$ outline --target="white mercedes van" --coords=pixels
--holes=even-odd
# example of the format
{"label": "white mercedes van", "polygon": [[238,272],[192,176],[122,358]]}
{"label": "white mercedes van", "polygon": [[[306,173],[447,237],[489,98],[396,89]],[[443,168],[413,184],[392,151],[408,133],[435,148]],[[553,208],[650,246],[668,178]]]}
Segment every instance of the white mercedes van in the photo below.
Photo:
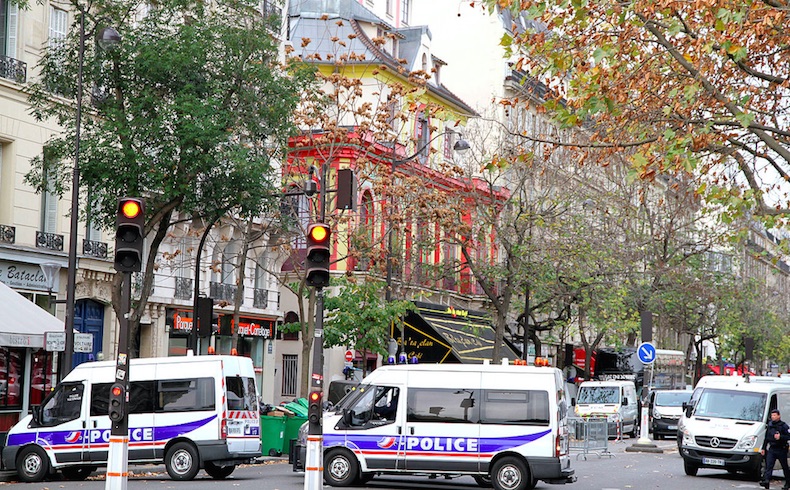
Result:
{"label": "white mercedes van", "polygon": [[771,410],[778,409],[783,413],[790,413],[790,381],[781,378],[759,377],[746,378],[738,376],[704,376],[695,389],[692,401],[682,419],[680,449],[686,475],[695,476],[700,468],[708,468],[747,473],[754,480],[761,479],[763,468],[763,459],[760,453],[764,438],[766,425]]}

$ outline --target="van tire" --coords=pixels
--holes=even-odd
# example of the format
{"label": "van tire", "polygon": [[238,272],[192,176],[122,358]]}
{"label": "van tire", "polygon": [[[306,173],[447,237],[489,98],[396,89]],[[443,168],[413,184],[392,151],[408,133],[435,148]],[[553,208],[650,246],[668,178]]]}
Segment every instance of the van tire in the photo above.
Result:
{"label": "van tire", "polygon": [[696,476],[698,472],[699,468],[698,466],[694,464],[684,460],[684,470],[686,475],[691,476]]}
{"label": "van tire", "polygon": [[497,490],[530,490],[534,488],[535,484],[525,462],[519,458],[510,456],[506,456],[496,461],[492,467],[491,473],[492,485]]}
{"label": "van tire", "polygon": [[61,472],[64,478],[71,481],[83,481],[97,468],[92,466],[73,466],[69,467],[61,468]]}
{"label": "van tire", "polygon": [[179,481],[186,481],[194,479],[200,469],[199,464],[198,453],[192,444],[184,442],[180,442],[173,445],[166,453],[165,462],[166,469],[172,480]]}
{"label": "van tire", "polygon": [[224,479],[234,472],[236,465],[230,464],[232,465],[221,466],[209,461],[205,463],[204,469],[207,474],[214,479],[220,480]]}
{"label": "van tire", "polygon": [[36,445],[31,445],[22,449],[16,459],[16,467],[19,478],[25,482],[39,482],[43,480],[49,472],[49,460],[44,450],[40,447]]}
{"label": "van tire", "polygon": [[328,485],[338,487],[354,485],[359,476],[359,466],[356,458],[349,451],[341,449],[329,450],[324,459],[324,479]]}

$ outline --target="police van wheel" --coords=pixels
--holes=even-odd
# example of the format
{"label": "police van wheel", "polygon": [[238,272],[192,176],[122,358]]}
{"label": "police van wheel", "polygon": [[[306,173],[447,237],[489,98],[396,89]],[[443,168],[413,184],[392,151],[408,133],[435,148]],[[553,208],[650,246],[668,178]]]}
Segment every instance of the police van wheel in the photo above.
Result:
{"label": "police van wheel", "polygon": [[204,469],[206,473],[214,479],[223,479],[227,477],[232,474],[236,467],[235,465],[219,466],[212,462],[206,462]]}
{"label": "police van wheel", "polygon": [[485,488],[490,488],[493,486],[491,477],[487,474],[483,475],[473,475],[473,477],[478,486]]}
{"label": "police van wheel", "polygon": [[197,451],[190,443],[180,442],[173,445],[167,453],[165,460],[166,469],[171,479],[179,481],[192,480],[197,474],[199,470],[199,463]]}
{"label": "police van wheel", "polygon": [[350,452],[343,450],[332,450],[327,453],[324,462],[324,479],[326,483],[332,486],[349,486],[355,483],[359,474],[359,467],[355,457]]}
{"label": "police van wheel", "polygon": [[515,457],[504,457],[496,462],[493,466],[491,473],[493,487],[497,490],[529,490],[534,488],[535,484],[524,461]]}
{"label": "police van wheel", "polygon": [[75,466],[71,467],[62,468],[61,471],[62,475],[68,480],[73,481],[82,481],[86,479],[95,469],[95,467],[89,466]]}
{"label": "police van wheel", "polygon": [[45,478],[49,471],[49,461],[43,449],[38,446],[28,446],[21,451],[17,458],[16,463],[17,472],[21,480],[25,482],[40,482]]}
{"label": "police van wheel", "polygon": [[684,470],[686,475],[689,476],[696,476],[698,472],[699,468],[698,466],[686,461],[684,461]]}

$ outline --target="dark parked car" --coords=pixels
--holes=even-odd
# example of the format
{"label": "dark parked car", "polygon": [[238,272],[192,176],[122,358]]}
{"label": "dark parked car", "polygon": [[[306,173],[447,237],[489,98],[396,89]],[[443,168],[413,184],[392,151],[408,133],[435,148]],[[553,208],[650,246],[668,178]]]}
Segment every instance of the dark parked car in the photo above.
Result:
{"label": "dark parked car", "polygon": [[648,399],[649,415],[649,429],[655,439],[658,440],[663,438],[668,435],[676,436],[678,429],[678,422],[681,417],[683,409],[683,404],[689,402],[692,394],[692,390],[657,390],[651,392]]}

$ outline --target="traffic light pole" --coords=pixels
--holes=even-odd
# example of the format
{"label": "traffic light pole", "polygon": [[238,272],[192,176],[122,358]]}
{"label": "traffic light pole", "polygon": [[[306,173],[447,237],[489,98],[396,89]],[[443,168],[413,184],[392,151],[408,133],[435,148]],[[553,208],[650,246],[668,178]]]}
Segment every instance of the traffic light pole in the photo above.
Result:
{"label": "traffic light pole", "polygon": [[[120,384],[124,386],[123,395],[123,400],[120,407],[121,413],[119,420],[113,421],[110,435],[108,461],[105,486],[105,490],[126,490],[128,479],[128,448],[129,442],[128,415],[129,371],[128,344],[129,330],[128,326],[131,301],[131,272],[124,272],[121,299],[121,311],[118,346],[118,354],[115,375],[115,384]],[[112,393],[110,399],[112,403]]]}
{"label": "traffic light pole", "polygon": [[[323,441],[321,396],[318,400],[318,412],[316,421],[312,413],[308,413],[308,431],[306,453],[304,490],[314,490],[323,488]],[[318,287],[316,292],[315,332],[313,342],[313,356],[312,363],[313,367],[311,379],[311,392],[321,392],[323,388],[323,325],[324,295],[323,288]]]}

